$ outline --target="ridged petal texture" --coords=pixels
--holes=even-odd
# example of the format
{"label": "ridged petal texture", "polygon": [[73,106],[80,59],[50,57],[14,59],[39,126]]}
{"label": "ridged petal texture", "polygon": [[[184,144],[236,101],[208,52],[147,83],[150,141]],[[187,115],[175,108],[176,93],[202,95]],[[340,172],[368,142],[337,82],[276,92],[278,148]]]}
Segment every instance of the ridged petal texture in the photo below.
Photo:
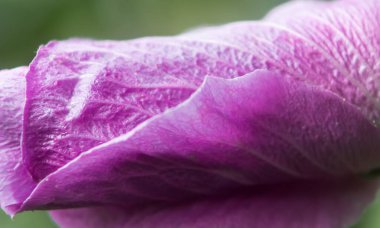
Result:
{"label": "ridged petal texture", "polygon": [[27,67],[21,67],[11,70],[4,70],[0,71],[0,155],[0,184],[0,205],[6,212],[12,214],[18,206],[30,193],[36,185],[27,171],[21,160],[22,155],[21,153],[20,146],[22,123],[23,109],[25,97],[25,74],[27,71]]}
{"label": "ridged petal texture", "polygon": [[362,176],[380,167],[380,37],[378,31],[380,20],[380,0],[352,1],[333,2],[295,1],[276,8],[260,22],[238,22],[221,26],[200,29],[172,37],[151,37],[126,41],[99,41],[79,39],[51,42],[41,47],[30,66],[0,71],[0,206],[10,215],[27,210],[54,210],[51,215],[61,227],[325,227],[344,227],[354,222],[376,193],[379,182]]}

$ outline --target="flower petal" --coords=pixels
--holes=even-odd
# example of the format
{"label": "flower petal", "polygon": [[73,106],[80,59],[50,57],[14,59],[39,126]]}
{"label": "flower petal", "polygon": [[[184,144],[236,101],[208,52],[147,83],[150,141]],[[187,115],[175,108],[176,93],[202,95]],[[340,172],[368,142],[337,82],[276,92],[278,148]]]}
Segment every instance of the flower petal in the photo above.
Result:
{"label": "flower petal", "polygon": [[348,180],[337,182],[321,182],[297,184],[290,184],[267,187],[231,198],[211,199],[199,202],[189,202],[185,205],[157,208],[153,207],[140,212],[130,212],[120,208],[112,207],[103,207],[52,211],[51,214],[56,223],[63,228],[130,227],[163,227],[168,228],[173,227],[237,227],[241,228],[250,227],[271,227],[276,228],[281,227],[314,228],[330,228],[345,227],[353,223],[368,203],[373,199],[379,182],[369,182],[357,180]]}
{"label": "flower petal", "polygon": [[188,100],[177,107],[152,118],[128,133],[90,150],[81,155],[42,180],[20,210],[55,208],[109,204],[132,208],[146,205],[179,202],[208,196],[229,195],[239,189],[284,182],[350,176],[370,170],[380,166],[380,130],[371,125],[363,115],[353,106],[331,93],[303,83],[291,81],[274,73],[265,71],[255,71],[254,73],[234,79],[224,79],[209,77],[197,92]]}
{"label": "flower petal", "polygon": [[118,136],[128,132],[140,123],[180,103],[189,97],[199,86],[206,75],[216,75],[229,78],[243,75],[255,69],[255,60],[251,54],[241,49],[232,46],[216,44],[211,42],[186,41],[173,38],[147,38],[127,42],[105,41],[73,40],[58,42],[52,42],[41,48],[33,62],[27,75],[27,98],[25,108],[23,143],[23,150],[26,164],[34,179],[39,180],[77,156],[82,152]]}
{"label": "flower petal", "polygon": [[[26,163],[35,180],[39,180],[85,151],[118,136],[126,133],[142,122],[182,102],[196,90],[206,75],[216,75],[227,78],[240,76],[259,68],[274,69],[303,81],[331,91],[357,106],[376,126],[380,116],[380,84],[375,75],[380,75],[377,35],[378,19],[370,6],[377,6],[375,1],[366,4],[348,1],[348,11],[356,16],[349,17],[346,11],[340,10],[340,3],[289,3],[270,14],[264,22],[249,22],[237,23],[185,34],[178,37],[166,38],[149,38],[126,42],[72,40],[64,42],[54,42],[42,48],[33,63],[27,77],[28,92],[25,113],[23,148]],[[280,21],[274,15],[283,15],[296,9],[304,9],[305,13],[297,13]],[[373,15],[368,20],[363,15],[368,13]],[[311,29],[304,24],[310,24]],[[306,21],[311,23],[300,23]]]}
{"label": "flower petal", "polygon": [[376,124],[380,123],[380,66],[379,62],[380,56],[380,34],[377,32],[380,25],[380,1],[376,0],[361,1],[353,0],[346,1],[322,2],[313,1],[303,2],[295,1],[276,8],[266,17],[266,21],[271,21],[292,31],[312,43],[330,56],[332,60],[340,63],[339,71],[348,76],[351,82],[366,95],[359,103],[366,104],[361,106],[372,121]]}
{"label": "flower petal", "polygon": [[22,124],[22,112],[24,104],[25,94],[25,75],[27,71],[27,67],[20,67],[10,70],[4,70],[0,71],[0,155],[0,199],[1,207],[8,213],[12,214],[17,208],[19,203],[25,200],[35,186],[35,185],[22,163],[22,157],[20,145]]}
{"label": "flower petal", "polygon": [[[234,203],[236,194],[250,190],[246,202],[255,202],[261,198],[255,195],[259,189],[269,185],[268,201],[276,187],[285,186],[300,194],[305,191],[301,183],[325,184],[321,179],[335,178],[336,182],[328,181],[333,186],[344,179],[378,168],[380,164],[380,129],[375,127],[380,119],[379,96],[379,68],[378,1],[370,1],[367,5],[356,1],[345,1],[347,11],[340,10],[340,3],[324,3],[315,7],[308,3],[280,8],[278,12],[285,14],[301,8],[306,10],[279,21],[277,17],[268,16],[265,22],[242,22],[168,38],[148,38],[124,42],[76,40],[51,43],[40,49],[26,76],[27,86],[22,145],[23,165],[19,148],[20,129],[23,103],[18,90],[11,91],[0,82],[0,90],[9,91],[0,97],[7,102],[0,104],[0,117],[4,115],[0,137],[1,167],[8,171],[0,177],[0,199],[3,207],[11,214],[24,210],[66,208],[111,204],[143,215],[148,205],[167,207],[172,204],[184,205],[191,200],[196,200],[202,208],[209,208],[209,200],[226,196]],[[334,226],[344,224],[346,220],[341,217],[336,220],[317,223]],[[25,185],[24,189],[14,189],[16,181]],[[217,213],[219,204],[215,203],[211,208]],[[272,71],[254,71],[258,68],[265,68]],[[13,108],[17,117],[10,120]],[[165,218],[157,214],[152,220]],[[324,193],[330,198],[331,188]],[[310,184],[309,188],[323,190]],[[288,199],[279,197],[278,203]],[[36,188],[32,178],[39,182]],[[294,188],[288,182],[297,182]]]}
{"label": "flower petal", "polygon": [[218,27],[205,28],[187,33],[182,36],[204,40],[228,43],[243,48],[252,53],[256,53],[260,59],[265,60],[265,68],[270,69],[277,69],[286,74],[329,90],[342,97],[359,108],[376,126],[380,120],[380,66],[379,62],[380,38],[378,31],[380,24],[380,2],[376,0],[362,1],[352,1],[336,1],[332,2],[310,1],[292,1],[275,8],[263,21],[257,22],[250,21],[233,23]]}

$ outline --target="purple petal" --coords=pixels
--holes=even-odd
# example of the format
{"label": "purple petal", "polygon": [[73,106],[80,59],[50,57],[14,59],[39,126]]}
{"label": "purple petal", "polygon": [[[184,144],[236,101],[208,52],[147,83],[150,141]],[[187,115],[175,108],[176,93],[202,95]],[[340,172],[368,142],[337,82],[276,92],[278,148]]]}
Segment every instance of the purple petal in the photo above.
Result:
{"label": "purple petal", "polygon": [[[333,20],[337,24],[317,23],[321,19],[305,16],[312,22],[312,32],[289,19],[289,26],[263,22],[252,22],[238,23],[191,33],[174,38],[149,38],[126,42],[102,42],[73,40],[66,42],[52,43],[41,49],[33,63],[27,77],[28,90],[25,114],[23,149],[28,168],[35,180],[39,180],[85,151],[128,132],[139,124],[153,116],[181,103],[200,85],[206,75],[217,75],[223,77],[236,77],[260,68],[274,69],[303,81],[331,91],[359,107],[366,116],[376,124],[380,111],[378,99],[378,80],[368,76],[376,73],[376,63],[373,59],[375,49],[367,47],[360,49],[361,41],[368,37],[362,37],[377,23],[367,22],[365,31],[357,31],[352,23],[361,23],[354,19],[349,23]],[[339,6],[323,3],[323,8],[331,6],[331,11],[322,15],[328,19],[333,17],[332,13],[345,14],[338,10]],[[291,11],[303,7],[314,11],[313,4],[302,3],[300,7],[287,6]],[[366,4],[361,4],[358,11],[362,13],[366,10]],[[294,20],[302,22],[303,14],[297,14]],[[279,9],[281,15],[288,11],[286,6]],[[356,3],[352,3],[350,7],[355,9]],[[338,37],[335,43],[328,41]]]}
{"label": "purple petal", "polygon": [[[380,129],[375,127],[380,119],[379,52],[380,48],[378,0],[365,1],[345,1],[333,3],[290,3],[274,11],[262,22],[242,22],[193,32],[170,38],[148,38],[129,41],[103,41],[73,40],[50,43],[40,49],[26,76],[26,101],[23,126],[21,122],[24,99],[24,69],[0,72],[6,76],[0,79],[0,168],[7,171],[0,175],[0,204],[9,214],[32,209],[53,209],[112,205],[125,208],[120,213],[120,224],[140,224],[140,219],[147,217],[146,224],[177,222],[186,225],[228,224],[240,220],[249,225],[276,227],[285,224],[304,226],[311,223],[324,227],[336,227],[351,222],[373,195],[375,183],[358,183],[356,175],[378,168],[380,164]],[[279,187],[287,187],[285,192],[289,198],[280,196]],[[146,212],[149,205],[162,212]],[[294,221],[295,212],[306,220]],[[305,210],[315,203],[322,202],[313,210]],[[22,127],[22,157],[20,150],[20,133]],[[280,214],[274,219],[267,219],[269,214]],[[259,217],[249,222],[243,219],[252,218],[252,214]],[[128,221],[124,220],[125,213],[132,214]],[[103,222],[107,223],[109,218],[105,215]],[[260,68],[270,71],[254,71]],[[281,214],[289,208],[289,214]],[[346,193],[337,196],[338,191]],[[193,207],[189,201],[196,201]]]}
{"label": "purple petal", "polygon": [[132,227],[163,227],[167,228],[176,227],[199,227],[203,228],[214,227],[237,227],[241,228],[260,227],[269,227],[274,228],[287,227],[310,228],[327,228],[346,227],[354,222],[368,203],[372,200],[378,187],[378,182],[369,182],[357,180],[348,180],[334,183],[323,181],[311,183],[278,185],[274,187],[264,187],[248,192],[237,194],[233,197],[218,198],[192,202],[180,205],[165,207],[151,207],[141,211],[135,212],[115,207],[100,207],[52,211],[51,214],[55,222],[62,228]]}
{"label": "purple petal", "polygon": [[[219,79],[211,76],[191,98],[177,107],[146,121],[130,132],[92,149],[84,153],[42,180],[20,210],[62,208],[66,207],[104,205],[119,205],[131,210],[149,205],[159,205],[185,202],[190,200],[237,194],[243,189],[252,189],[252,193],[265,184],[277,184],[290,181],[315,180],[335,177],[339,179],[376,168],[379,164],[379,139],[380,131],[369,123],[356,108],[333,94],[305,84],[291,81],[272,73],[264,71],[255,71],[255,73],[234,79]],[[272,185],[276,188],[280,185]]]}
{"label": "purple petal", "polygon": [[241,49],[226,45],[171,38],[148,38],[127,42],[74,40],[62,42],[53,42],[41,48],[33,62],[27,75],[27,99],[25,109],[23,144],[24,159],[28,168],[34,179],[39,180],[85,151],[120,135],[127,133],[140,123],[168,109],[177,105],[189,97],[199,86],[206,75],[215,75],[228,78],[242,75],[255,69],[255,60],[251,54]]}
{"label": "purple petal", "polygon": [[35,186],[31,178],[22,163],[22,158],[20,146],[22,122],[22,110],[24,103],[25,91],[25,79],[24,77],[27,71],[27,67],[21,67],[10,70],[4,70],[0,71],[0,156],[0,196],[1,208],[12,215],[17,208],[19,203],[25,200]]}
{"label": "purple petal", "polygon": [[243,48],[256,55],[264,62],[267,69],[276,69],[288,75],[329,90],[342,97],[351,103],[359,107],[366,116],[377,125],[380,120],[380,82],[379,78],[380,72],[380,67],[378,63],[380,46],[380,37],[378,30],[380,23],[379,1],[372,0],[368,1],[339,1],[333,2],[303,1],[293,1],[277,8],[270,13],[264,21],[256,22],[241,22],[229,24],[219,27],[213,27],[191,32],[182,36],[217,42],[223,42]]}
{"label": "purple petal", "polygon": [[380,65],[377,63],[380,58],[380,35],[378,31],[380,24],[380,1],[376,0],[360,1],[351,0],[347,1],[337,1],[328,3],[324,2],[294,2],[281,6],[274,10],[267,16],[266,21],[270,21],[276,24],[292,31],[296,34],[314,45],[329,56],[332,61],[339,63],[340,67],[336,68],[336,74],[341,73],[351,84],[356,86],[365,96],[357,98],[354,103],[361,107],[364,111],[375,124],[380,123],[380,103],[379,99],[380,95]]}

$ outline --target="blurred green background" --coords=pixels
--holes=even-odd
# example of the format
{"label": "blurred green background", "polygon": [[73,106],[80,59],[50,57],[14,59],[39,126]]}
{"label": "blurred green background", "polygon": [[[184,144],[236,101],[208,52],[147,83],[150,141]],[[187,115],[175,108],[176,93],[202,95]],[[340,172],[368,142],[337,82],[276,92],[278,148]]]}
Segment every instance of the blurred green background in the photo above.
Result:
{"label": "blurred green background", "polygon": [[[26,65],[31,61],[39,45],[43,44],[52,39],[64,39],[70,37],[90,37],[100,39],[128,39],[142,36],[157,35],[169,35],[178,33],[195,27],[241,20],[249,20],[261,18],[272,7],[286,1],[284,0],[195,0],[188,1],[182,0],[0,0],[0,69]],[[45,212],[30,212],[19,215],[12,221],[0,211],[0,228],[23,228],[34,227],[43,228],[56,227]],[[371,208],[367,211],[362,220],[355,228],[375,228],[380,227],[380,200],[377,200]]]}
{"label": "blurred green background", "polygon": [[28,64],[33,57],[38,46],[52,39],[64,39],[70,37],[90,37],[100,39],[126,39],[151,35],[172,35],[201,25],[217,24],[239,20],[247,20],[260,18],[272,7],[286,0],[193,0],[189,1],[181,0],[0,0],[0,68],[11,67]]}

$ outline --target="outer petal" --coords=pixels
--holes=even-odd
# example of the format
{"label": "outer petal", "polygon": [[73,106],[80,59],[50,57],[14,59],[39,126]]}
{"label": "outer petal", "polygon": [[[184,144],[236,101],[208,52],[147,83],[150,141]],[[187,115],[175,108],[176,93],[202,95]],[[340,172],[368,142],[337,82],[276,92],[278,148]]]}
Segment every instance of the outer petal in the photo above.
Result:
{"label": "outer petal", "polygon": [[230,77],[243,75],[254,70],[257,62],[253,55],[242,49],[226,44],[222,45],[211,42],[203,42],[188,40],[179,40],[175,38],[147,38],[127,42],[105,41],[72,40],[60,42],[53,42],[41,48],[33,62],[27,75],[27,98],[25,109],[23,144],[24,161],[35,179],[40,180],[48,174],[77,156],[82,152],[118,136],[128,132],[140,123],[159,113],[180,103],[189,97],[199,86],[207,75],[217,75],[223,77]]}
{"label": "outer petal", "polygon": [[368,182],[356,180],[350,180],[332,183],[320,181],[312,183],[290,184],[267,187],[243,193],[235,197],[228,197],[220,199],[213,199],[197,202],[190,202],[183,205],[157,208],[152,207],[141,212],[129,212],[119,208],[108,207],[62,210],[50,212],[53,218],[61,228],[84,228],[111,227],[115,228],[124,227],[153,227],[178,228],[193,227],[206,228],[219,227],[238,228],[263,227],[280,228],[284,227],[305,228],[332,228],[345,227],[353,223],[365,207],[373,198],[378,186],[378,182]]}
{"label": "outer petal", "polygon": [[0,199],[1,207],[8,213],[13,213],[17,207],[17,203],[21,202],[26,199],[35,185],[22,163],[20,143],[21,138],[22,120],[22,110],[24,105],[25,93],[25,76],[27,69],[25,66],[10,70],[4,70],[0,71],[0,155]]}
{"label": "outer petal", "polygon": [[264,71],[256,71],[255,73],[229,80],[209,77],[201,88],[190,99],[174,109],[150,119],[127,134],[110,141],[86,152],[42,180],[20,210],[109,204],[132,208],[153,204],[165,204],[210,196],[230,195],[239,189],[298,180],[350,176],[378,167],[380,162],[380,131],[374,127],[352,106],[331,93],[300,83],[292,82],[275,74]]}

